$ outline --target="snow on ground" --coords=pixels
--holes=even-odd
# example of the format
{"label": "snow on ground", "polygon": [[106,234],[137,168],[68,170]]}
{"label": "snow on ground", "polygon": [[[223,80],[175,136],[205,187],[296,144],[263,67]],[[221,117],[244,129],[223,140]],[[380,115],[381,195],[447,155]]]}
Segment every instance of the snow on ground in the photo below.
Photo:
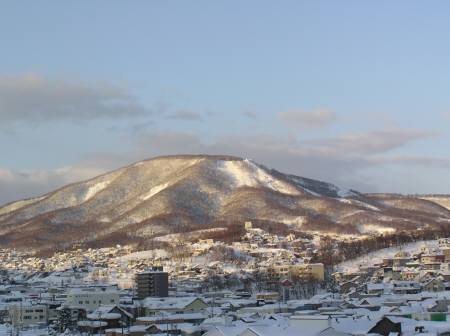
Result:
{"label": "snow on ground", "polygon": [[225,231],[228,229],[226,228],[212,228],[210,229],[198,230],[185,233],[168,234],[163,236],[156,237],[155,239],[156,241],[165,242],[175,242],[184,239],[184,240],[188,239],[192,239],[198,237],[202,234],[204,233],[215,232]]}
{"label": "snow on ground", "polygon": [[341,221],[346,218],[360,213],[364,213],[366,211],[364,210],[353,210],[355,211],[351,211],[342,216],[341,217],[340,219]]}
{"label": "snow on ground", "polygon": [[313,191],[308,188],[308,184],[306,183],[305,182],[303,178],[295,176],[291,175],[293,176],[289,176],[291,180],[292,180],[297,184],[306,192],[314,196],[318,197],[322,196],[321,195]]}
{"label": "snow on ground", "polygon": [[346,261],[338,265],[337,268],[339,271],[343,271],[350,272],[357,271],[360,265],[370,266],[378,263],[382,262],[383,258],[392,258],[395,254],[401,250],[407,252],[411,253],[419,251],[421,247],[426,246],[429,248],[434,248],[438,247],[438,240],[431,240],[429,241],[420,241],[407,244],[400,246],[382,249],[370,253],[351,260]]}
{"label": "snow on ground", "polygon": [[429,201],[433,202],[447,209],[448,210],[450,210],[450,197],[429,196],[419,197],[420,198]]}
{"label": "snow on ground", "polygon": [[356,195],[353,191],[346,189],[337,188],[336,191],[339,197],[343,198],[350,197],[354,197]]}
{"label": "snow on ground", "polygon": [[149,192],[141,196],[141,200],[145,200],[144,201],[149,199],[160,192],[168,187],[168,183],[163,183],[165,184],[158,185],[152,188],[151,188]]}
{"label": "snow on ground", "polygon": [[241,187],[245,186],[252,187],[266,187],[281,193],[293,195],[299,195],[298,190],[294,187],[285,182],[275,178],[263,169],[249,160],[237,161],[229,161],[223,160],[218,162],[218,169],[225,173],[233,180],[236,187]]}
{"label": "snow on ground", "polygon": [[352,205],[359,206],[366,208],[370,210],[376,211],[380,211],[380,209],[376,207],[371,205],[357,200],[341,198],[342,199],[337,199],[342,203],[344,203]]}
{"label": "snow on ground", "polygon": [[287,225],[294,225],[300,227],[306,223],[307,221],[307,217],[303,216],[289,216],[287,217],[278,219],[281,220],[279,221]]}
{"label": "snow on ground", "polygon": [[104,189],[109,185],[111,181],[110,180],[106,180],[94,184],[90,186],[89,187],[86,192],[84,196],[83,201],[84,202],[90,199],[98,193]]}
{"label": "snow on ground", "polygon": [[[47,328],[42,329],[32,328],[34,329],[25,330],[21,330],[20,333],[21,336],[45,336],[49,335],[48,330]],[[18,331],[13,329],[11,326],[7,326],[4,324],[0,326],[0,336],[8,336],[15,335],[15,332],[19,332]],[[18,336],[20,334],[18,333],[17,333]],[[69,335],[71,334],[66,334]]]}
{"label": "snow on ground", "polygon": [[147,259],[151,259],[164,258],[168,256],[168,252],[163,249],[152,249],[154,250],[140,251],[128,254],[124,256],[118,258],[122,261],[136,260]]}
{"label": "snow on ground", "polygon": [[40,197],[23,200],[12,203],[1,208],[0,209],[0,215],[14,211],[28,205],[39,201],[45,198],[46,197],[45,195]]}
{"label": "snow on ground", "polygon": [[373,224],[362,224],[364,225],[359,225],[358,228],[359,231],[364,234],[374,234],[372,233],[380,234],[393,233],[397,230],[396,229],[388,227],[384,227],[379,225]]}
{"label": "snow on ground", "polygon": [[304,191],[305,191],[310,194],[317,197],[321,197],[321,195],[305,187],[302,187]]}

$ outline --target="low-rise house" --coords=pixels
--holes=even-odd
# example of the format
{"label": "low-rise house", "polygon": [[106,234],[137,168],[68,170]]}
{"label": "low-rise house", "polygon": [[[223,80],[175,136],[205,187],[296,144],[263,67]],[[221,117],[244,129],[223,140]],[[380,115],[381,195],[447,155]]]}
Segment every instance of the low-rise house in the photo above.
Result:
{"label": "low-rise house", "polygon": [[[91,313],[87,315],[87,319],[98,319],[102,320],[102,316],[113,316],[109,314],[113,314],[119,318],[109,320],[116,320],[126,326],[130,326],[134,321],[134,317],[131,313],[120,307],[116,305],[110,305],[108,306],[101,306]],[[116,327],[109,322],[108,326],[109,328],[111,324],[111,328]]]}
{"label": "low-rise house", "polygon": [[384,294],[387,289],[387,285],[384,283],[368,283],[367,286],[367,293],[370,294],[374,294],[379,295]]}
{"label": "low-rise house", "polygon": [[421,291],[421,287],[419,283],[415,281],[394,281],[393,284],[393,288],[392,290],[394,294],[416,294],[420,292]]}
{"label": "low-rise house", "polygon": [[136,325],[153,325],[170,324],[174,324],[189,323],[193,325],[197,325],[201,323],[208,318],[208,315],[204,313],[186,313],[182,314],[164,314],[151,316],[139,317],[136,321]]}
{"label": "low-rise house", "polygon": [[153,298],[149,297],[141,301],[141,307],[144,314],[140,316],[153,316],[157,315],[162,312],[167,313],[175,314],[192,313],[199,313],[204,311],[208,308],[208,304],[202,299],[197,297],[177,297],[157,298]]}
{"label": "low-rise house", "polygon": [[396,253],[393,259],[392,266],[395,267],[403,267],[407,265],[408,263],[412,261],[411,255],[408,252],[404,251],[398,251],[400,252]]}
{"label": "low-rise house", "polygon": [[432,279],[422,285],[422,289],[423,291],[434,292],[440,292],[445,290],[446,288],[446,286],[443,281],[439,278],[436,278]]}
{"label": "low-rise house", "polygon": [[255,294],[255,297],[257,301],[263,300],[264,301],[270,302],[274,302],[279,300],[280,296],[278,292],[260,292]]}
{"label": "low-rise house", "polygon": [[439,262],[423,262],[423,268],[426,270],[432,270],[439,271],[441,268],[441,263]]}
{"label": "low-rise house", "polygon": [[439,264],[445,261],[445,255],[443,254],[423,254],[422,256],[421,254],[421,259],[420,259],[422,264],[436,263],[440,263]]}
{"label": "low-rise house", "polygon": [[135,325],[128,328],[109,328],[105,330],[105,336],[122,336],[124,335],[129,336],[133,336],[158,335],[166,335],[167,333],[166,329],[161,330],[158,326],[154,325]]}
{"label": "low-rise house", "polygon": [[410,281],[415,279],[419,276],[419,272],[416,270],[403,270],[401,273],[401,280]]}
{"label": "low-rise house", "polygon": [[431,298],[430,302],[431,301],[427,306],[427,311],[430,312],[445,312],[445,314],[448,310],[448,306],[450,305],[450,299],[442,299],[432,300]]}

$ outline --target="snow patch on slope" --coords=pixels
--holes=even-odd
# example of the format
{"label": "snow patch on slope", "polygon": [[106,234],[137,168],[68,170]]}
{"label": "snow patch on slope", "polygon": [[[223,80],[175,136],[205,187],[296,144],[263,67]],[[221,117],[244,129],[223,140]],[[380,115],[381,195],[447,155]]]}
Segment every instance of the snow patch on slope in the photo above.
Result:
{"label": "snow patch on slope", "polygon": [[242,187],[246,186],[251,187],[266,187],[281,193],[292,195],[299,195],[300,193],[297,189],[285,182],[275,178],[263,169],[249,160],[237,161],[222,161],[218,161],[218,169],[228,175],[233,181],[235,187]]}
{"label": "snow patch on slope", "polygon": [[358,214],[363,213],[366,211],[364,210],[353,210],[355,211],[351,211],[342,216],[340,220],[341,222],[344,219]]}
{"label": "snow patch on slope", "polygon": [[30,204],[32,204],[41,200],[45,198],[46,197],[45,195],[40,197],[24,200],[18,201],[5,206],[1,208],[0,209],[0,215],[6,214],[7,213],[12,212],[19,209],[24,207]]}
{"label": "snow patch on slope", "polygon": [[109,180],[105,180],[107,181],[102,181],[90,186],[89,187],[86,192],[84,196],[83,201],[84,202],[90,199],[96,195],[98,193],[104,189],[109,185],[111,181]]}
{"label": "snow patch on slope", "polygon": [[134,252],[117,258],[118,260],[123,261],[131,261],[145,259],[152,259],[163,258],[168,257],[168,254],[166,250],[162,249],[153,249],[155,250],[150,250]]}
{"label": "snow patch on slope", "polygon": [[151,188],[149,192],[141,196],[141,200],[145,200],[144,201],[149,199],[160,192],[161,191],[167,188],[169,184],[167,183],[163,183],[165,184],[158,185],[152,188]]}
{"label": "snow patch on slope", "polygon": [[353,192],[353,191],[346,189],[336,188],[336,191],[339,197],[345,198],[348,197],[353,197],[358,195]]}
{"label": "snow patch on slope", "polygon": [[318,193],[310,189],[309,185],[303,178],[291,175],[289,178],[306,192],[314,196],[320,197],[321,195]]}
{"label": "snow patch on slope", "polygon": [[331,191],[332,190],[333,190],[339,198],[348,198],[357,196],[357,194],[356,193],[349,189],[341,188],[337,186],[332,184],[328,184]]}
{"label": "snow patch on slope", "polygon": [[168,234],[154,238],[155,241],[171,243],[175,243],[181,240],[190,239],[198,239],[200,238],[202,234],[214,232],[222,232],[227,231],[227,228],[219,227],[217,228],[205,229],[201,230],[197,230],[189,232],[184,233],[180,233]]}
{"label": "snow patch on slope", "polygon": [[309,188],[307,183],[305,183],[303,179],[298,177],[295,177],[291,176],[290,178],[303,189],[303,190],[311,195],[318,197],[322,196],[318,193],[310,189]]}
{"label": "snow patch on slope", "polygon": [[358,226],[358,230],[361,232],[359,233],[368,234],[374,233],[379,234],[384,234],[389,233],[387,234],[394,233],[396,230],[393,228],[389,227],[385,227],[373,224],[366,224]]}
{"label": "snow patch on slope", "polygon": [[355,259],[345,261],[338,265],[337,268],[338,271],[354,272],[358,271],[360,265],[366,266],[370,266],[379,263],[381,263],[384,258],[392,258],[397,252],[401,251],[411,253],[413,253],[425,248],[428,249],[434,249],[438,247],[438,240],[431,240],[429,241],[419,241],[400,246],[392,247],[387,248],[375,251],[368,254],[363,255]]}
{"label": "snow patch on slope", "polygon": [[303,225],[307,222],[307,217],[303,216],[298,216],[294,217],[288,216],[290,217],[281,218],[280,221],[281,222],[287,225],[293,225],[297,227],[301,227]]}
{"label": "snow patch on slope", "polygon": [[450,210],[450,197],[429,196],[423,196],[425,197],[418,197],[421,199],[433,202],[447,209],[448,210]]}
{"label": "snow patch on slope", "polygon": [[374,206],[357,200],[341,198],[337,200],[341,202],[342,203],[344,203],[352,205],[360,206],[366,208],[370,210],[376,211],[380,211],[380,209]]}
{"label": "snow patch on slope", "polygon": [[332,197],[348,197],[356,195],[348,190],[344,190],[330,183],[319,181],[312,180],[297,176],[293,175],[289,175],[289,179],[291,179],[295,184],[301,188],[306,192],[314,196],[319,197],[325,196]]}

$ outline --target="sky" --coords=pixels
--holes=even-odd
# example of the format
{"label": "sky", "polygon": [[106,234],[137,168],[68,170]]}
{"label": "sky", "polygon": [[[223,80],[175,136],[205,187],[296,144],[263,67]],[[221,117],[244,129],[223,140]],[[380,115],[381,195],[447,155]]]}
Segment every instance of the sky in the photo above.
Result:
{"label": "sky", "polygon": [[160,155],[179,154],[229,154],[247,158],[284,172],[327,181],[364,192],[450,193],[450,94],[450,3],[446,1],[344,1],[185,0],[181,1],[133,0],[27,1],[2,1],[0,16],[0,204],[39,195],[72,182],[86,179],[127,164]]}

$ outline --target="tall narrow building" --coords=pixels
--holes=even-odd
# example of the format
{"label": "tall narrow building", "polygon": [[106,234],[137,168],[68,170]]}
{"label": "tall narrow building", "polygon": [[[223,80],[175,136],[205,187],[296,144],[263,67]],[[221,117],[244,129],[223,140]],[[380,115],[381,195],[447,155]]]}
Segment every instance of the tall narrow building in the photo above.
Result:
{"label": "tall narrow building", "polygon": [[149,270],[140,273],[136,275],[136,293],[138,298],[143,299],[147,297],[168,297],[168,273],[163,271],[162,267],[154,267]]}

